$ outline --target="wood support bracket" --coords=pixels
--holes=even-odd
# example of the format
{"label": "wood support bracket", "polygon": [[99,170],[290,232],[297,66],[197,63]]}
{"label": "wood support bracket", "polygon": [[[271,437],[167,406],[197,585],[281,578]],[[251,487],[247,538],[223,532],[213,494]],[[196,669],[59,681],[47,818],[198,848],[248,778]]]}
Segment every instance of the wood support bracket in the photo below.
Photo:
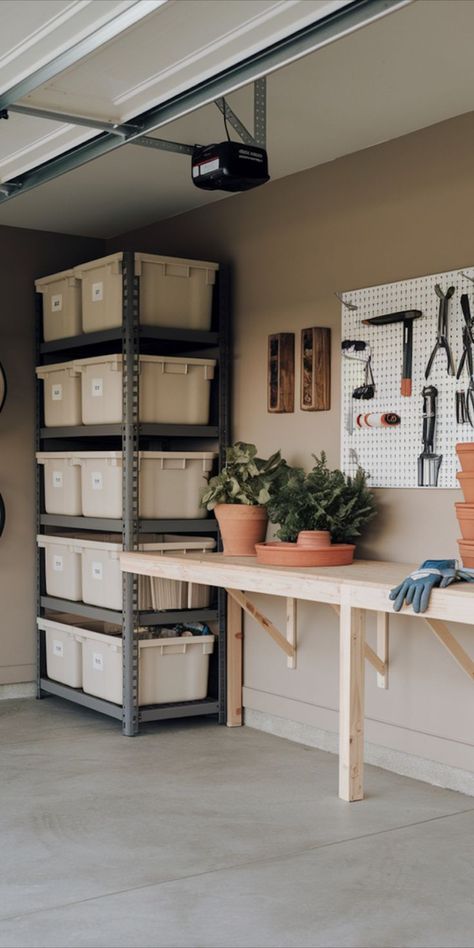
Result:
{"label": "wood support bracket", "polygon": [[[291,642],[290,635],[295,637],[296,631],[296,613],[294,609],[291,610],[291,620],[288,625],[288,638],[285,638],[279,630],[275,627],[271,621],[258,610],[245,593],[234,589],[226,589],[227,594],[249,615],[267,632],[274,641],[285,653],[290,661],[295,662],[296,656],[296,645]],[[289,604],[295,600],[288,600]],[[295,667],[294,664],[288,667]]]}
{"label": "wood support bracket", "polygon": [[466,652],[442,620],[431,618],[426,618],[425,622],[448,651],[462,670],[466,673],[471,680],[474,680],[474,662]]}
{"label": "wood support bracket", "polygon": [[[383,688],[388,688],[388,671],[389,663],[388,656],[389,618],[388,614],[377,612],[377,653],[365,641],[364,645],[364,654],[365,660],[369,662],[377,672],[377,686]],[[332,604],[333,609],[339,617],[340,615],[340,606],[337,604]]]}

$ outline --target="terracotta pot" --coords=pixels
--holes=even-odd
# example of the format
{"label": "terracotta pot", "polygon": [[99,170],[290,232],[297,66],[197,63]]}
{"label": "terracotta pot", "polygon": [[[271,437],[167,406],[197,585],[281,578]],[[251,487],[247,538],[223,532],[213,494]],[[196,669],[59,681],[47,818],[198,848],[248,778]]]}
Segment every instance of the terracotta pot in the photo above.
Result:
{"label": "terracotta pot", "polygon": [[474,442],[470,442],[466,443],[456,443],[456,450],[461,466],[463,472],[474,472]]}
{"label": "terracotta pot", "polygon": [[474,541],[464,540],[458,540],[459,551],[464,567],[474,569]]}
{"label": "terracotta pot", "polygon": [[456,475],[462,489],[464,497],[465,503],[474,503],[474,471],[468,472],[459,473]]}
{"label": "terracotta pot", "polygon": [[255,556],[255,545],[265,540],[268,517],[266,508],[262,506],[251,506],[243,504],[218,504],[214,511],[219,524],[225,554],[233,556]]}
{"label": "terracotta pot", "polygon": [[335,544],[317,549],[305,548],[300,546],[296,543],[288,543],[275,541],[256,545],[257,558],[259,562],[268,565],[296,567],[323,567],[348,565],[352,563],[355,549],[355,545],[343,544]]}
{"label": "terracotta pot", "polygon": [[331,545],[331,535],[329,531],[302,531],[298,534],[297,541],[298,547],[302,547],[308,549],[315,549],[326,548]]}
{"label": "terracotta pot", "polygon": [[455,505],[457,518],[460,526],[462,537],[465,540],[470,540],[474,541],[474,503],[456,503]]}

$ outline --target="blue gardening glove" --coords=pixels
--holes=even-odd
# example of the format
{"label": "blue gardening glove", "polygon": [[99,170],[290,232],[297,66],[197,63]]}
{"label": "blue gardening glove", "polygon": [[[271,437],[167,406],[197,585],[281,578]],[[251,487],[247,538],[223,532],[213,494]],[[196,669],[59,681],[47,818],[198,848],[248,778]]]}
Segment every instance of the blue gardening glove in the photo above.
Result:
{"label": "blue gardening glove", "polygon": [[471,583],[474,583],[474,570],[462,567],[457,570],[456,575],[456,579],[461,582],[463,581]]}
{"label": "blue gardening glove", "polygon": [[431,592],[434,587],[444,588],[457,580],[456,560],[425,560],[418,569],[410,575],[389,593],[389,598],[394,601],[394,611],[400,611],[404,603],[408,605],[413,604],[413,609],[415,613],[425,612],[428,607]]}

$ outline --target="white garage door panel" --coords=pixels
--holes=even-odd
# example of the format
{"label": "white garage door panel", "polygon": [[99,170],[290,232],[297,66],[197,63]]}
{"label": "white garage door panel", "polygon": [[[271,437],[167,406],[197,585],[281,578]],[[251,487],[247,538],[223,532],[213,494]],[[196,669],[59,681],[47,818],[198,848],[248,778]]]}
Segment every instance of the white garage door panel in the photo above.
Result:
{"label": "white garage door panel", "polygon": [[23,103],[112,121],[121,122],[163,101],[249,55],[346,4],[347,0],[211,0],[170,0],[145,20],[25,98]]}
{"label": "white garage door panel", "polygon": [[135,0],[68,0],[0,0],[0,91],[5,91],[65,50],[89,35],[117,15],[134,6]]}
{"label": "white garage door panel", "polygon": [[11,114],[9,121],[2,121],[0,127],[0,181],[4,182],[36,165],[46,161],[68,148],[73,147],[97,135],[97,132],[83,128]]}

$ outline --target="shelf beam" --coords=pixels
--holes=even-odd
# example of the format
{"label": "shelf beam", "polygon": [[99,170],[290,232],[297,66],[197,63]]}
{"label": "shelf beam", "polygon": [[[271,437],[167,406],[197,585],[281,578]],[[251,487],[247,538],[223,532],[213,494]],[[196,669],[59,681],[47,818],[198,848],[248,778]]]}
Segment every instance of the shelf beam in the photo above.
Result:
{"label": "shelf beam", "polygon": [[[213,331],[182,329],[173,329],[172,327],[148,326],[141,325],[139,329],[140,340],[144,342],[172,342],[187,343],[200,346],[218,346],[218,333]],[[39,349],[42,356],[71,349],[92,348],[97,346],[116,342],[121,344],[122,334],[121,327],[82,334],[76,336],[40,343]]]}
{"label": "shelf beam", "polygon": [[[53,440],[67,438],[77,439],[82,438],[98,438],[111,437],[122,438],[122,428],[121,423],[113,424],[85,425],[41,428],[40,433],[41,440]],[[217,438],[219,431],[218,426],[210,425],[160,424],[144,423],[139,425],[138,430],[139,437],[161,437],[170,438],[174,437]]]}
{"label": "shelf beam", "polygon": [[[60,515],[42,513],[40,517],[40,526],[53,527],[59,527],[72,530],[84,530],[111,533],[122,533],[122,520],[115,519]],[[202,534],[217,533],[218,529],[217,520],[210,518],[189,520],[185,519],[165,520],[140,520],[140,533],[173,533]]]}
{"label": "shelf beam", "polygon": [[167,720],[186,717],[206,715],[217,715],[219,710],[219,704],[217,699],[208,698],[201,701],[190,702],[171,705],[154,706],[141,708],[138,713],[139,717],[139,723],[143,723],[163,720]]}

